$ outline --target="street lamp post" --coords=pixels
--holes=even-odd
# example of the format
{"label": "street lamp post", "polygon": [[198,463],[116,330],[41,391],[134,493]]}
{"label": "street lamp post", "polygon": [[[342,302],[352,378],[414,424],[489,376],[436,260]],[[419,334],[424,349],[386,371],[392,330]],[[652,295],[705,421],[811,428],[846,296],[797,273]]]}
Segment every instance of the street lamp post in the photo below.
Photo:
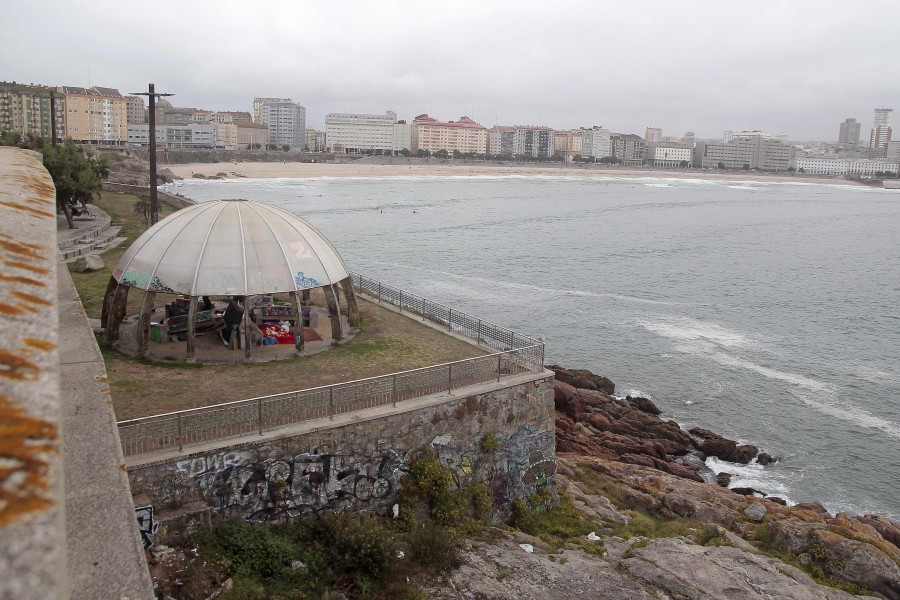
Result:
{"label": "street lamp post", "polygon": [[149,100],[149,108],[148,112],[149,120],[149,151],[150,173],[150,207],[151,217],[150,221],[152,225],[158,222],[157,176],[156,153],[156,142],[155,127],[156,123],[155,106],[156,97],[169,96],[175,95],[168,93],[156,93],[154,84],[150,83],[148,93],[135,93],[132,95],[148,96]]}

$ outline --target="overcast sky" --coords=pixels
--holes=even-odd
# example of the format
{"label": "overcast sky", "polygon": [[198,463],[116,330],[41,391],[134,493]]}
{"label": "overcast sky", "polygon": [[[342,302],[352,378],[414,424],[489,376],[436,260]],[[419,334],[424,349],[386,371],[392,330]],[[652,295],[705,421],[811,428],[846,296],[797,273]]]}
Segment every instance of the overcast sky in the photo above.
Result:
{"label": "overcast sky", "polygon": [[704,138],[721,137],[725,129],[756,129],[789,135],[790,139],[836,141],[840,122],[851,116],[862,122],[862,138],[867,139],[876,105],[900,109],[900,2],[863,0],[853,2],[740,0],[689,1],[513,0],[450,1],[308,0],[246,2],[214,1],[31,0],[5,3],[0,20],[0,80],[57,85],[114,87],[125,93],[145,90],[152,81],[158,91],[175,93],[172,104],[206,109],[251,111],[253,96],[289,97],[307,107],[307,125],[322,129],[327,112],[395,113],[407,121],[424,112],[444,122],[466,115],[487,126],[525,124],[544,125],[557,129],[596,125],[643,136],[646,126],[661,127],[664,135],[680,136],[689,130]]}

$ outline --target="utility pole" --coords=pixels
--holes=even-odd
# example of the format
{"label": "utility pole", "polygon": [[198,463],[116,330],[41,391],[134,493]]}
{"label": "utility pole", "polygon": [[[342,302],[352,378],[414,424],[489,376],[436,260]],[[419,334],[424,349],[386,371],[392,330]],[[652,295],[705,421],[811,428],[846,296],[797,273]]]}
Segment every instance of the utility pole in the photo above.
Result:
{"label": "utility pole", "polygon": [[156,97],[171,96],[175,94],[165,93],[156,93],[154,84],[150,83],[148,93],[134,93],[131,95],[148,96],[149,102],[148,117],[149,115],[149,151],[150,173],[150,198],[151,226],[158,222],[157,172],[156,157],[156,139],[155,130],[156,120],[155,109]]}

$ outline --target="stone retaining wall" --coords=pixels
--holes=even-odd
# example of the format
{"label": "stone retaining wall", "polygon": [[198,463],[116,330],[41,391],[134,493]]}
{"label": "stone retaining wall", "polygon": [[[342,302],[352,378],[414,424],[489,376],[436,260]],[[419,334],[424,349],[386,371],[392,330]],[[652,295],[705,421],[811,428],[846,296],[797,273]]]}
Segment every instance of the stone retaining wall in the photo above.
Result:
{"label": "stone retaining wall", "polygon": [[[507,518],[512,499],[529,496],[545,485],[555,489],[555,435],[552,373],[544,371],[514,385],[495,384],[470,395],[457,397],[411,410],[399,407],[362,421],[292,436],[235,444],[215,450],[188,454],[166,461],[128,467],[132,493],[150,501],[163,528],[159,533],[167,540],[186,531],[177,531],[184,522],[180,514],[167,518],[166,507],[205,506],[213,525],[235,518],[263,522],[312,514],[325,510],[387,510],[395,501],[405,470],[425,445],[433,446],[440,461],[453,470],[457,488],[480,482],[491,489],[494,519]],[[495,436],[500,448],[489,452],[481,446],[486,435]]]}
{"label": "stone retaining wall", "polygon": [[[102,189],[108,191],[119,192],[137,195],[145,194],[149,196],[150,190],[149,186],[144,186],[106,182],[102,182]],[[158,200],[166,202],[178,208],[184,208],[195,204],[195,200],[181,196],[171,194],[158,189],[157,194]]]}

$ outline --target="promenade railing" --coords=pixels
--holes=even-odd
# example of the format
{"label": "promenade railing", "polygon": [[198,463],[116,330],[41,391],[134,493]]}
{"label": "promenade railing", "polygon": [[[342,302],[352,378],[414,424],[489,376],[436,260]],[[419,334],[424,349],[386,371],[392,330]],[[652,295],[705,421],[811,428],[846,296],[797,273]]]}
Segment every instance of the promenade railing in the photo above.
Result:
{"label": "promenade railing", "polygon": [[438,393],[451,393],[460,388],[496,381],[530,372],[540,372],[543,368],[544,348],[542,343],[491,323],[353,273],[354,285],[362,292],[395,305],[405,312],[417,315],[500,351],[482,356],[370,378],[122,421],[117,424],[124,454],[128,456],[172,450],[182,451],[186,446],[265,432],[283,426],[381,406],[392,405]]}

